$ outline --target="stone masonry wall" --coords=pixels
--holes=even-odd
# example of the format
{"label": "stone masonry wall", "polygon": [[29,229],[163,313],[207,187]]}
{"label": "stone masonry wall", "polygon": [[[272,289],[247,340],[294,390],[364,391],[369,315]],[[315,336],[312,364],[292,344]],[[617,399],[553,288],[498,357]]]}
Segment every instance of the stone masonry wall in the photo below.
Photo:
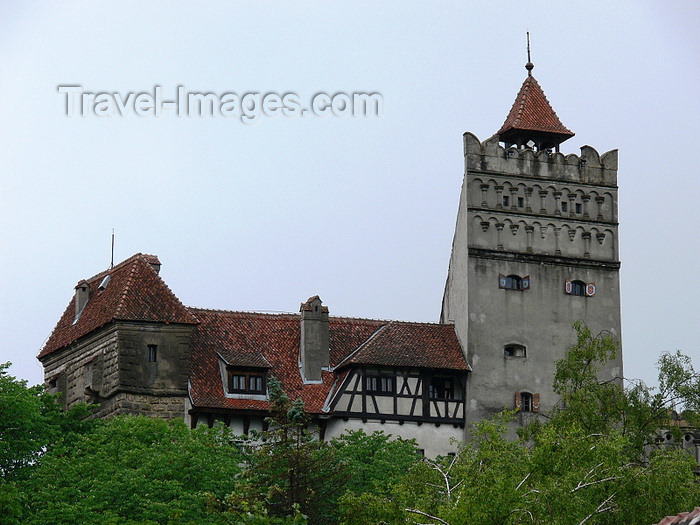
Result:
{"label": "stone masonry wall", "polygon": [[142,415],[164,419],[183,419],[185,416],[185,398],[174,396],[162,396],[142,394],[138,394],[127,392],[120,392],[111,398],[102,402],[100,409],[95,414],[96,417],[109,417],[120,414]]}
{"label": "stone masonry wall", "polygon": [[93,403],[98,401],[100,397],[107,397],[118,388],[118,376],[117,331],[115,325],[108,325],[90,336],[46,357],[43,361],[45,382],[48,386],[48,390],[53,393],[60,393],[67,409],[79,402]]}
{"label": "stone masonry wall", "polygon": [[[183,418],[185,400],[187,393],[189,362],[189,337],[192,326],[129,322],[113,322],[65,348],[50,355],[43,359],[45,379],[49,392],[60,393],[66,409],[80,402],[100,404],[96,417],[107,417],[121,413],[140,414],[167,419]],[[149,344],[156,349],[154,361],[149,360]]]}

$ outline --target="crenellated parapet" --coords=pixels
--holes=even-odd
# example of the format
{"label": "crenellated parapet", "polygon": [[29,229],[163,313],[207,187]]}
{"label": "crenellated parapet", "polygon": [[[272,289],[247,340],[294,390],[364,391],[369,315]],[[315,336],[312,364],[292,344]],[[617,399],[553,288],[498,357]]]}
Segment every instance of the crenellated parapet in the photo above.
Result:
{"label": "crenellated parapet", "polygon": [[536,178],[617,187],[618,151],[614,149],[601,155],[591,146],[582,146],[580,155],[571,154],[565,155],[561,153],[544,150],[536,151],[532,149],[504,148],[499,142],[497,134],[481,143],[473,133],[465,132],[464,137],[465,168],[469,171],[475,171],[497,173],[518,177]]}

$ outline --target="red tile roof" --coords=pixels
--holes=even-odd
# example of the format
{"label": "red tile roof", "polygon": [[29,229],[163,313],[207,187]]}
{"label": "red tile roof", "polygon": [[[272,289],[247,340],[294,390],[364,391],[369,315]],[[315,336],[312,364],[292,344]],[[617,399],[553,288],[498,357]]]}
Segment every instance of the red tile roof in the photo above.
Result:
{"label": "red tile roof", "polygon": [[[86,280],[89,287],[89,300],[75,323],[75,297],[72,298],[63,314],[38,356],[41,359],[114,320],[138,321],[193,324],[197,322],[187,309],[172,292],[154,269],[153,265],[160,266],[158,258],[153,255],[136,254],[123,262]],[[108,284],[100,291],[99,286],[106,276],[110,277]]]}
{"label": "red tile roof", "polygon": [[[89,300],[75,323],[75,298],[72,299],[39,355],[41,359],[114,320],[177,323],[195,325],[190,337],[190,398],[195,408],[216,409],[268,410],[268,402],[260,399],[234,399],[226,396],[220,360],[227,365],[245,368],[263,368],[280,380],[284,389],[292,399],[302,398],[309,413],[320,413],[332,387],[351,365],[361,365],[468,370],[452,325],[329,317],[329,355],[330,371],[322,371],[322,382],[304,384],[299,368],[301,314],[269,314],[245,312],[218,311],[184,307],[155,271],[160,264],[156,256],[137,254],[109,270],[96,275],[85,281],[89,288]],[[108,274],[111,280],[103,290],[100,284]],[[302,310],[318,297],[314,296],[301,306]]]}
{"label": "red tile roof", "polygon": [[455,370],[468,370],[467,366],[453,326],[447,325],[420,323],[412,323],[392,321],[379,330],[355,352],[342,362],[342,366],[354,364],[422,368],[439,368]]}
{"label": "red tile roof", "polygon": [[339,366],[339,372],[323,371],[321,384],[303,384],[299,365],[300,315],[291,314],[269,314],[191,309],[200,322],[193,332],[190,365],[190,397],[195,408],[266,410],[269,406],[266,401],[228,398],[225,393],[219,362],[219,354],[226,360],[237,359],[241,366],[258,366],[251,364],[261,356],[269,363],[270,373],[280,380],[286,393],[293,399],[302,398],[309,413],[321,413],[326,399],[335,381],[347,366],[354,364],[436,368],[468,370],[452,325],[394,322],[376,320],[330,317],[329,322],[330,358],[331,369]]}
{"label": "red tile roof", "polygon": [[560,142],[575,135],[562,124],[546,97],[541,87],[532,75],[530,73],[524,82],[504,123],[497,134],[502,136],[519,131],[532,131],[558,135],[561,139]]}
{"label": "red tile roof", "polygon": [[696,525],[700,524],[700,507],[696,507],[693,511],[689,512],[684,512],[679,514],[675,516],[667,516],[656,525]]}

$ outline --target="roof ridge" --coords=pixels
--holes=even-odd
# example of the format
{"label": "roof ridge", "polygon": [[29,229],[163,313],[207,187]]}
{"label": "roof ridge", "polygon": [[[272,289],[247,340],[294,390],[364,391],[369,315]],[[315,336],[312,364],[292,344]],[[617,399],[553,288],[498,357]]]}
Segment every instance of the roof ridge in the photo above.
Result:
{"label": "roof ridge", "polygon": [[531,79],[537,80],[532,76],[528,76],[528,77],[521,88],[522,97],[520,97],[520,92],[517,96],[514,105],[519,101],[519,106],[517,110],[516,116],[514,120],[514,124],[519,124],[522,119],[523,113],[525,109],[526,98],[529,94],[531,83]]}
{"label": "roof ridge", "polygon": [[[227,314],[247,315],[251,315],[273,317],[290,317],[299,318],[301,314],[293,312],[278,311],[242,310],[234,310],[222,308],[211,308],[192,306],[187,305],[184,307],[194,315],[198,312],[203,312]],[[398,323],[403,324],[436,326],[445,324],[445,323],[426,321],[414,321],[396,320],[376,318],[367,318],[347,316],[329,316],[329,320],[340,321],[368,321],[389,324],[393,324]]]}
{"label": "roof ridge", "polygon": [[393,323],[393,321],[391,321],[386,324],[381,326],[368,338],[353,351],[350,353],[335,366],[333,370],[337,369],[359,352],[362,349],[382,333],[387,327]]}
{"label": "roof ridge", "polygon": [[192,313],[195,311],[215,313],[245,314],[273,317],[280,317],[287,316],[300,317],[300,314],[292,312],[276,311],[235,310],[212,308],[185,306],[186,309]]}
{"label": "roof ridge", "polygon": [[139,252],[120,262],[119,263],[88,278],[79,280],[78,282],[84,281],[91,282],[97,279],[113,272],[116,270],[120,270],[127,265],[137,259],[140,259],[146,262],[145,257],[152,257],[158,260],[157,255],[149,254],[144,254]]}
{"label": "roof ridge", "polygon": [[120,318],[120,313],[124,305],[126,298],[134,279],[134,275],[138,268],[135,264],[131,269],[129,275],[126,280],[119,302],[116,309],[115,309],[113,318]]}

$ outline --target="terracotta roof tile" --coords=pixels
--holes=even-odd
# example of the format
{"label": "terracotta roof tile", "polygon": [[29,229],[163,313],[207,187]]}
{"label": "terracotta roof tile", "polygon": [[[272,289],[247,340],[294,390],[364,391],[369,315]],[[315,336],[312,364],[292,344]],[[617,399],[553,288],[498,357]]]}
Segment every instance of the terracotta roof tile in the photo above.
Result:
{"label": "terracotta roof tile", "polygon": [[560,142],[575,135],[564,126],[559,119],[534,76],[528,75],[523,84],[503,125],[497,133],[503,141],[503,136],[520,131],[533,131],[556,135],[560,137]]}
{"label": "terracotta roof tile", "polygon": [[[136,254],[123,262],[80,283],[86,283],[89,287],[89,300],[75,323],[75,295],[71,300],[38,356],[40,359],[114,320],[120,320],[195,324],[196,320],[162,280],[152,265],[161,266],[158,258],[152,255]],[[111,278],[104,289],[99,289],[100,284],[107,275]]]}
{"label": "terracotta roof tile", "polygon": [[700,507],[696,507],[693,511],[689,512],[682,512],[675,516],[667,516],[656,525],[700,525]]}
{"label": "terracotta roof tile", "polygon": [[[402,367],[468,370],[452,325],[401,322],[369,319],[329,317],[329,371],[322,371],[322,382],[304,384],[299,368],[300,314],[271,314],[186,308],[170,290],[157,273],[160,263],[155,256],[137,254],[111,269],[83,281],[89,287],[89,300],[75,323],[75,297],[69,304],[41,352],[40,359],[114,320],[177,323],[196,325],[191,333],[189,391],[194,408],[266,411],[269,407],[267,401],[256,399],[234,399],[226,396],[221,371],[220,360],[230,366],[265,369],[281,381],[284,389],[292,399],[302,398],[309,413],[320,414],[332,388],[339,385],[351,365],[378,365]],[[108,274],[111,280],[103,290],[98,287]],[[301,308],[313,301],[317,297],[311,297]]]}
{"label": "terracotta roof tile", "polygon": [[[261,355],[270,365],[269,372],[281,381],[284,389],[292,399],[302,398],[309,413],[322,413],[324,404],[334,384],[345,373],[341,370],[337,373],[326,371],[322,372],[322,384],[304,384],[299,369],[300,316],[295,314],[270,314],[190,309],[201,323],[193,330],[190,366],[190,397],[195,408],[266,410],[268,406],[266,401],[227,398],[225,393],[220,370],[219,354],[227,361],[239,359],[240,366],[255,366],[251,363]],[[375,320],[331,317],[329,321],[330,358],[331,369],[342,364],[343,368],[351,364],[380,364],[388,366],[428,367],[466,370],[467,366],[455,335],[453,326],[422,323],[406,323]]]}
{"label": "terracotta roof tile", "polygon": [[461,348],[457,339],[453,325],[401,322],[393,321],[383,327],[354,353],[343,362],[342,366],[354,364],[392,366],[399,367],[428,368],[439,368],[457,370],[468,370]]}

